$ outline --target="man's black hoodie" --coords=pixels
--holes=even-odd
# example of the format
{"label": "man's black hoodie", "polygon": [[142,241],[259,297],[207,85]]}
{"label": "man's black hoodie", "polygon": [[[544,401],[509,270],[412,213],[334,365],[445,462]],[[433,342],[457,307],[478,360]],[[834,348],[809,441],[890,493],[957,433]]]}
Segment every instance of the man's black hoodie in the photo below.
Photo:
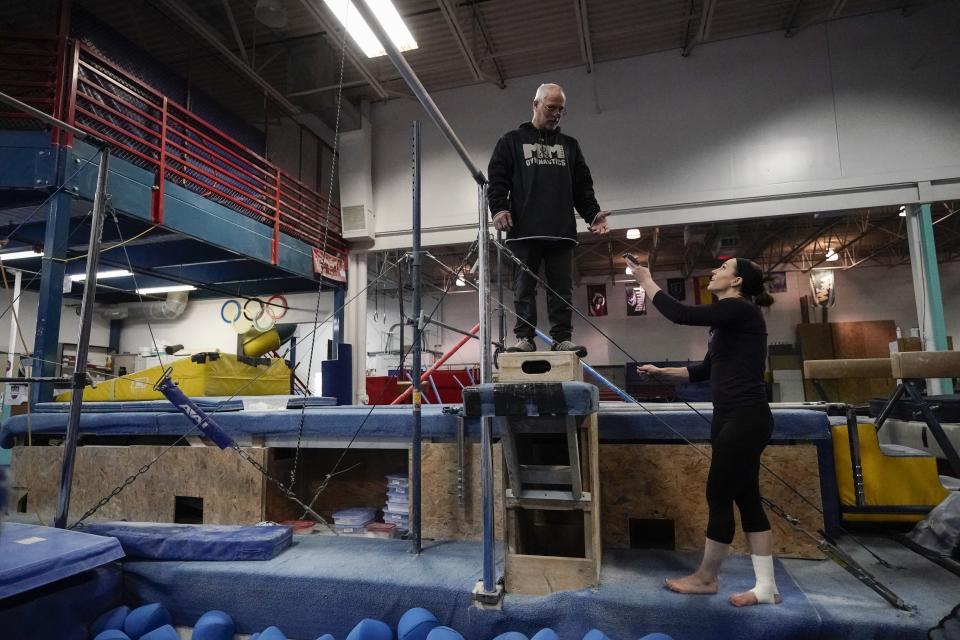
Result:
{"label": "man's black hoodie", "polygon": [[600,210],[594,194],[592,178],[576,139],[561,133],[559,127],[552,131],[536,128],[528,121],[499,138],[488,167],[489,183],[487,194],[490,211],[493,216],[504,210],[511,211],[513,226],[506,236],[508,240],[527,238],[564,239],[576,242],[576,225],[574,208],[589,225]]}

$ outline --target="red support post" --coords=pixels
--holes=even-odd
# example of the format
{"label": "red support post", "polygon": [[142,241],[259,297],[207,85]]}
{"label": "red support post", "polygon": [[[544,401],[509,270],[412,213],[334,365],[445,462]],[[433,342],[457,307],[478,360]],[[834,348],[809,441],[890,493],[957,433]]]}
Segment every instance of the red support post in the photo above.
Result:
{"label": "red support post", "polygon": [[[470,335],[464,336],[456,343],[435,363],[426,371],[421,376],[421,382],[427,381],[433,372],[441,366],[451,357],[464,345],[471,340],[474,335],[479,331],[481,325],[477,324],[469,331]],[[413,386],[411,386],[389,404],[394,405],[402,403],[412,394]]]}
{"label": "red support post", "polygon": [[155,224],[162,224],[163,220],[164,197],[165,193],[166,167],[167,130],[168,122],[168,101],[165,95],[162,100],[161,126],[159,140],[159,151],[158,166],[152,198],[152,222]]}
{"label": "red support post", "polygon": [[273,234],[271,252],[271,261],[273,265],[279,264],[279,244],[281,208],[281,171],[278,166],[275,171],[275,202],[273,226]]}
{"label": "red support post", "polygon": [[[76,105],[77,83],[79,72],[79,64],[80,50],[79,41],[74,40],[71,50],[70,71],[65,83],[66,93],[66,107],[62,119],[68,124],[75,126],[75,115]],[[72,148],[73,142],[73,134],[65,131],[61,137],[61,141],[65,147]]]}

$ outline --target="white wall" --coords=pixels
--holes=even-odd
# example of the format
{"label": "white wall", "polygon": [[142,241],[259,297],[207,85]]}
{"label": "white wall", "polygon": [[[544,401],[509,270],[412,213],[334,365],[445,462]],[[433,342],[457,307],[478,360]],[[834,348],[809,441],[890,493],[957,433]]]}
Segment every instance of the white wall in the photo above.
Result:
{"label": "white wall", "polygon": [[[36,335],[36,324],[39,295],[31,291],[25,291],[21,293],[18,318],[22,335],[27,345],[27,351],[32,352]],[[79,332],[79,300],[70,300],[62,309],[59,342],[76,344]],[[95,317],[91,330],[90,344],[95,347],[107,347],[109,342],[109,323]],[[9,349],[10,324],[12,313],[8,311],[0,317],[0,350],[6,353]],[[0,311],[6,311],[12,298],[13,277],[8,274],[8,283],[11,289],[0,289]],[[91,361],[98,364],[103,364],[103,356],[95,349],[91,354]],[[15,351],[21,355],[25,352],[22,341],[18,337]],[[24,283],[31,277],[25,275]]]}
{"label": "white wall", "polygon": [[[910,328],[918,325],[909,266],[891,268],[861,266],[846,272],[836,271],[836,305],[829,310],[829,321],[894,320],[907,336]],[[649,309],[647,316],[626,317],[624,289],[627,283],[612,285],[607,280],[608,316],[589,319],[638,360],[701,360],[706,348],[706,329],[673,325],[654,309]],[[784,293],[774,294],[775,302],[766,315],[770,343],[796,343],[796,325],[801,322],[800,297],[810,293],[808,278],[799,272],[787,272],[788,290]],[[629,359],[582,319],[574,315],[574,339],[587,347],[589,352],[588,362],[594,365],[621,364]],[[947,334],[960,341],[960,263],[941,264],[941,279]],[[466,329],[476,322],[478,305],[476,293],[456,293],[448,296],[444,306],[445,323]],[[478,359],[477,343],[473,342],[463,348],[451,362],[474,365]],[[538,291],[539,324],[542,331],[549,332],[544,294]],[[586,313],[586,286],[576,288],[573,302],[582,313]],[[512,343],[514,316],[507,313],[507,341]],[[443,351],[459,338],[450,331],[443,336]],[[687,304],[693,304],[693,280],[687,279]],[[665,279],[679,274],[657,273],[658,284],[665,285]],[[496,318],[491,320],[491,334],[497,335]],[[819,321],[819,311],[810,318]],[[512,298],[508,298],[507,305],[512,310]]]}
{"label": "white wall", "polygon": [[[676,50],[597,65],[592,75],[579,68],[511,81],[505,91],[488,84],[435,93],[434,99],[483,172],[498,136],[529,118],[532,95],[539,82],[554,81],[566,86],[569,111],[562,128],[579,139],[594,176],[601,207],[619,211],[610,221],[616,227],[780,214],[917,201],[918,187],[877,187],[960,176],[960,43],[955,31],[960,15],[959,3],[938,3],[905,18],[897,12],[874,14],[810,27],[791,39],[777,32],[701,45],[686,59]],[[413,99],[374,105],[371,116],[374,130],[373,177],[379,247],[409,246],[410,172],[407,122],[423,119],[423,221],[426,228],[425,244],[471,240],[477,216],[476,188],[463,164]],[[833,191],[831,198],[799,198],[789,194]],[[736,200],[736,205],[706,204],[717,200]]]}

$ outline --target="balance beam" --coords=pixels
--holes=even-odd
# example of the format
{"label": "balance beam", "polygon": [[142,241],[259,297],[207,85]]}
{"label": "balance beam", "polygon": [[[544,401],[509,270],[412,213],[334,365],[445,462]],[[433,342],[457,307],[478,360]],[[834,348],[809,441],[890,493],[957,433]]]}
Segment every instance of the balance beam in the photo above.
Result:
{"label": "balance beam", "polygon": [[960,352],[952,351],[921,351],[917,352],[901,352],[891,354],[891,363],[892,377],[899,379],[949,378],[960,377]]}
{"label": "balance beam", "polygon": [[891,358],[866,358],[859,359],[807,360],[803,362],[804,377],[811,380],[851,379],[870,378],[882,378],[899,377],[892,375]]}

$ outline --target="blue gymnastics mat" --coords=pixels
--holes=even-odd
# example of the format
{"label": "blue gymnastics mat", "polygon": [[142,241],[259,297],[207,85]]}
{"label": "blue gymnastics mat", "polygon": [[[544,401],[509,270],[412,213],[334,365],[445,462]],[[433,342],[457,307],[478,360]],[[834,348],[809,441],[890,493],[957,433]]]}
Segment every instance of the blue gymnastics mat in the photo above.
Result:
{"label": "blue gymnastics mat", "polygon": [[270,560],[291,545],[293,528],[283,525],[254,526],[169,524],[144,522],[91,522],[82,526],[85,532],[118,540],[127,556],[157,560],[224,561],[246,560],[253,561]]}
{"label": "blue gymnastics mat", "polygon": [[119,542],[115,539],[50,527],[6,522],[0,528],[0,598],[6,598],[51,583],[55,582],[122,558],[124,553]]}

